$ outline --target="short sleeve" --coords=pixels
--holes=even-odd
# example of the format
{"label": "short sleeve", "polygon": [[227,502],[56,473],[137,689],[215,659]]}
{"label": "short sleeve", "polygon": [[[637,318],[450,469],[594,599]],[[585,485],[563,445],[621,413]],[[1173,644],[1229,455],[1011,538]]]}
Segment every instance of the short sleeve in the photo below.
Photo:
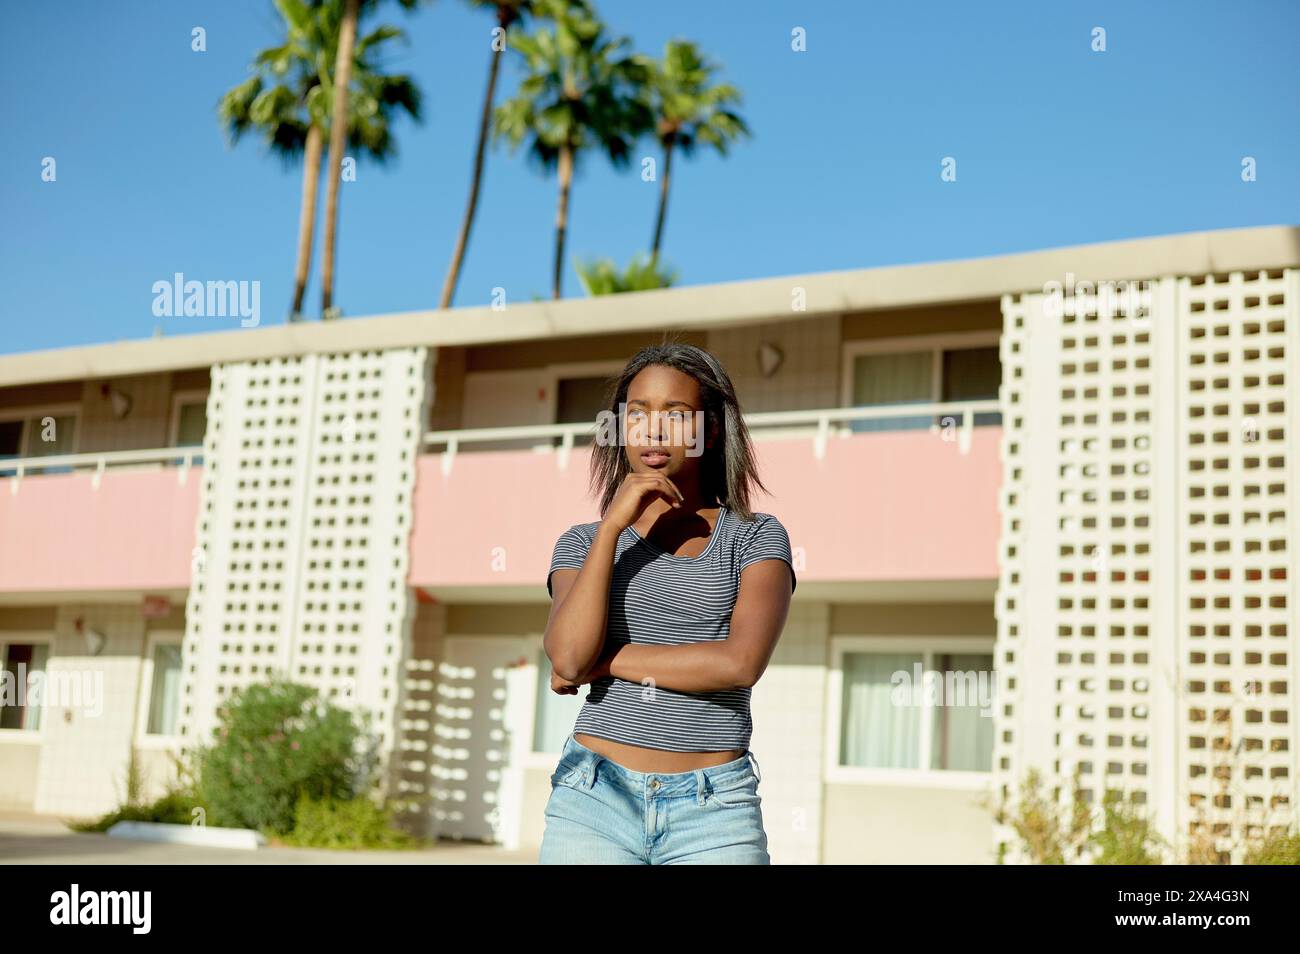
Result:
{"label": "short sleeve", "polygon": [[582,569],[590,547],[590,541],[576,524],[561,534],[555,545],[546,582],[548,593],[553,596],[551,577],[555,570],[565,568]]}
{"label": "short sleeve", "polygon": [[766,559],[781,559],[790,567],[792,590],[793,594],[797,585],[792,556],[792,551],[787,531],[777,518],[770,514],[755,514],[755,524],[747,535],[741,546],[739,568],[741,572],[748,566]]}

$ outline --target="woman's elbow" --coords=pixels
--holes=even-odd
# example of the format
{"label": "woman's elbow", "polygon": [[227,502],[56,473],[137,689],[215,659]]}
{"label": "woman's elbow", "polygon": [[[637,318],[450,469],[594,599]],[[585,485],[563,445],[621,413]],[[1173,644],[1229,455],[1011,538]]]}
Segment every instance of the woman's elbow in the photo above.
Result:
{"label": "woman's elbow", "polygon": [[579,667],[572,665],[565,661],[558,665],[552,661],[552,670],[558,677],[568,682],[575,683],[580,681],[582,673]]}
{"label": "woman's elbow", "polygon": [[562,649],[558,649],[553,652],[548,651],[547,655],[550,661],[552,670],[559,678],[571,682],[577,682],[584,671],[581,661],[577,659],[573,653]]}
{"label": "woman's elbow", "polygon": [[742,658],[732,659],[727,673],[729,688],[735,688],[739,689],[752,688],[757,682],[762,673],[762,669],[749,661]]}

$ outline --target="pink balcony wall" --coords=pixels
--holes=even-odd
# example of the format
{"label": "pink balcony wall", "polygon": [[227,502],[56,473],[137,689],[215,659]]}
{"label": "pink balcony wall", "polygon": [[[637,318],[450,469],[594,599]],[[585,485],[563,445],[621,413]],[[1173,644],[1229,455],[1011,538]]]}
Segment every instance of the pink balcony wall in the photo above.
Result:
{"label": "pink balcony wall", "polygon": [[[773,496],[755,499],[752,509],[774,513],[788,529],[802,581],[994,580],[998,574],[1001,428],[975,428],[969,453],[962,455],[957,444],[926,431],[866,433],[828,440],[825,455],[817,460],[809,437],[756,441],[760,475]],[[595,503],[587,494],[589,451],[575,448],[564,471],[552,455],[527,450],[457,453],[450,475],[443,477],[438,453],[420,456],[418,463],[409,583],[424,586],[543,585],[556,538],[569,525],[598,519]]]}
{"label": "pink balcony wall", "polygon": [[195,466],[182,486],[174,468],[151,471],[105,471],[96,489],[89,474],[29,475],[16,482],[14,478],[0,478],[0,592],[143,590],[188,589],[203,471]]}

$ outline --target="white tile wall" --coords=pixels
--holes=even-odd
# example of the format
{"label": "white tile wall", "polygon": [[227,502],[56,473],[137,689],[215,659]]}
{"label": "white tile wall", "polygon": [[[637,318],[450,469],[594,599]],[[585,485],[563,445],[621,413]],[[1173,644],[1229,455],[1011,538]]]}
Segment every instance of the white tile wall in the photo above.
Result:
{"label": "white tile wall", "polygon": [[758,761],[763,815],[773,864],[818,864],[822,834],[825,719],[830,608],[828,603],[792,602],[786,627],[767,670],[754,688],[750,702],[754,728],[750,747]]}
{"label": "white tile wall", "polygon": [[[96,701],[97,716],[84,703],[91,697],[83,696],[83,705],[48,705],[43,715],[41,751],[34,808],[37,812],[86,816],[104,813],[119,805],[126,795],[126,778],[136,706],[144,623],[136,606],[88,605],[65,605],[59,609],[48,671],[63,678],[87,679],[83,686],[101,685],[103,696]],[[99,655],[89,655],[85,638],[76,632],[75,620],[84,617],[85,628],[97,630],[108,638]]]}

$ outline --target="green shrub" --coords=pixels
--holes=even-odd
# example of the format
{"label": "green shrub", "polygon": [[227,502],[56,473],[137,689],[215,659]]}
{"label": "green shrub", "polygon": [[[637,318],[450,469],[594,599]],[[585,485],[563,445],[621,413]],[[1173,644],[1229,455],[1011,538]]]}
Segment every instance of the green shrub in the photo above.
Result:
{"label": "green shrub", "polygon": [[349,799],[369,788],[374,762],[374,742],[354,721],[353,714],[319,697],[313,688],[277,679],[268,683],[252,685],[234,694],[220,711],[220,722],[212,744],[196,753],[197,791],[209,811],[209,825],[254,828],[268,835],[283,835],[294,829],[294,813],[299,797]]}
{"label": "green shrub", "polygon": [[1300,831],[1291,831],[1284,833],[1270,833],[1258,842],[1250,846],[1244,858],[1244,863],[1258,865],[1300,865]]}
{"label": "green shrub", "polygon": [[1160,853],[1166,843],[1154,829],[1150,818],[1137,807],[1136,803],[1125,799],[1119,790],[1107,790],[1103,802],[1103,820],[1101,828],[1089,834],[1088,843],[1095,851],[1093,864],[1144,865],[1156,865],[1161,863]]}
{"label": "green shrub", "polygon": [[351,799],[314,798],[303,793],[296,802],[296,821],[293,830],[280,839],[287,845],[334,849],[406,849],[420,847],[421,840],[395,827],[390,804],[379,805],[370,797],[361,795]]}
{"label": "green shrub", "polygon": [[[1072,780],[1071,808],[1067,811],[1060,810],[1054,791],[1044,789],[1046,782],[1039,770],[1031,768],[1020,783],[1020,798],[1013,807],[1004,798],[994,809],[994,818],[997,823],[1010,826],[1016,833],[1021,851],[1031,864],[1065,864],[1079,856],[1089,828],[1089,813],[1080,793],[1080,780],[1077,772]],[[998,864],[1006,863],[1005,847],[999,849]]]}
{"label": "green shrub", "polygon": [[135,821],[192,825],[194,818],[194,808],[202,809],[201,817],[206,818],[207,809],[195,793],[178,788],[168,792],[154,802],[141,804],[126,804],[94,821],[69,823],[69,828],[83,832],[104,832],[120,821]]}
{"label": "green shrub", "polygon": [[124,797],[117,808],[95,820],[67,822],[69,829],[82,832],[105,832],[119,821],[134,821],[179,824],[193,824],[195,820],[195,808],[199,810],[200,824],[206,824],[207,808],[198,795],[191,765],[185,758],[171,755],[176,775],[162,796],[151,802],[143,801],[145,782],[138,752],[133,748],[128,758],[124,782]]}
{"label": "green shrub", "polygon": [[[1012,807],[1004,798],[995,809],[994,818],[997,823],[1010,826],[1016,834],[1021,855],[1031,864],[1063,864],[1086,861],[1096,864],[1136,865],[1161,863],[1160,852],[1165,844],[1148,818],[1135,803],[1126,800],[1118,790],[1106,790],[1100,819],[1096,820],[1083,795],[1081,776],[1077,769],[1071,779],[1068,803],[1061,806],[1055,789],[1046,788],[1046,781],[1038,770],[1031,768],[1021,782],[1019,801]],[[1005,864],[1007,853],[1005,845],[998,847],[997,863]]]}

